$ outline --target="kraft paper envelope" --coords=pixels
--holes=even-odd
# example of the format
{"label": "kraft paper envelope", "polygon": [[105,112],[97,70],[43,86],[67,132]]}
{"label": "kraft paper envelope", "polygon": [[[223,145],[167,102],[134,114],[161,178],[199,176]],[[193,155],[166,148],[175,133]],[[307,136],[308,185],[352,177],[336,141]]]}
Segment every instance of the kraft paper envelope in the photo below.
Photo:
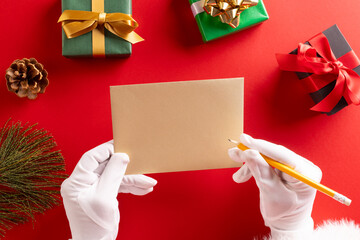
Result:
{"label": "kraft paper envelope", "polygon": [[173,82],[114,86],[110,87],[114,142],[115,152],[126,152],[130,157],[130,162],[127,168],[127,174],[138,174],[168,172],[224,168],[240,166],[241,164],[233,162],[228,156],[227,150],[235,146],[229,142],[227,138],[238,139],[243,130],[243,78]]}

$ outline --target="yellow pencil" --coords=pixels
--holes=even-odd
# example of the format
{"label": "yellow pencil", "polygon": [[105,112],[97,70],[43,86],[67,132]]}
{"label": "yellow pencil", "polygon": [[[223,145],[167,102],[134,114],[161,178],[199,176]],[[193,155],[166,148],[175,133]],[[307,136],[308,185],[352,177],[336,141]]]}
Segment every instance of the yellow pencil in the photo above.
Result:
{"label": "yellow pencil", "polygon": [[[318,190],[323,193],[344,204],[348,206],[351,204],[351,200],[345,196],[311,179],[296,171],[290,167],[286,165],[272,159],[260,153],[261,155],[269,165],[293,177]],[[238,148],[243,151],[248,150],[246,149],[250,149],[244,145],[243,144],[233,140],[229,139],[229,141],[237,145]]]}

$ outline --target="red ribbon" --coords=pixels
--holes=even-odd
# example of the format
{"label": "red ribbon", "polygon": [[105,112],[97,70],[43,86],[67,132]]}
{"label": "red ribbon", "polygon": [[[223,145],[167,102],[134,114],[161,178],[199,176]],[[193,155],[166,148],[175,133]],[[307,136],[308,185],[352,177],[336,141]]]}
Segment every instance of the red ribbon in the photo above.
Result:
{"label": "red ribbon", "polygon": [[[327,38],[322,32],[309,40],[310,45],[299,43],[297,55],[291,54],[275,54],[281,70],[311,73],[314,74],[304,80],[312,83],[314,91],[325,86],[336,79],[336,83],[334,88],[326,97],[313,107],[312,106],[311,110],[322,112],[330,112],[336,105],[343,96],[348,104],[352,103],[356,105],[360,105],[360,76],[355,72],[352,69],[360,65],[360,62],[358,58],[352,50],[338,59],[334,56]],[[318,52],[321,57],[316,56]]]}

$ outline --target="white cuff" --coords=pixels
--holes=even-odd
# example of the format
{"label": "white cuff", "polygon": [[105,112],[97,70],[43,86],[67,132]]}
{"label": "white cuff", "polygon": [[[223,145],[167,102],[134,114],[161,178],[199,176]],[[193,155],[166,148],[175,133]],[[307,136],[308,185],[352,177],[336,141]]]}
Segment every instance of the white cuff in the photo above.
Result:
{"label": "white cuff", "polygon": [[283,230],[272,228],[271,229],[271,239],[274,240],[306,240],[311,239],[311,237],[313,233],[314,227],[314,223],[312,218],[310,218],[310,220],[305,223],[301,229],[298,229],[293,231]]}

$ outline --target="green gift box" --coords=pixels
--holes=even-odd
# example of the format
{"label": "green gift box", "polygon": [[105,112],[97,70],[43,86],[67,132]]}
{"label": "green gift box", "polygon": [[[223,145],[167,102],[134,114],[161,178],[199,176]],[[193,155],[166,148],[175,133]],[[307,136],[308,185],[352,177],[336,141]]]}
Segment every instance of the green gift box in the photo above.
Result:
{"label": "green gift box", "polygon": [[[80,36],[74,38],[68,39],[63,30],[62,33],[62,55],[66,57],[76,57],[93,56],[92,41],[92,33],[90,32],[84,34]],[[131,43],[117,36],[110,32],[106,29],[104,29],[105,45],[105,56],[117,56],[126,57],[131,55],[132,47]],[[127,14],[131,14],[132,7],[131,0],[101,0],[104,1],[104,13],[113,13],[118,12]],[[92,11],[92,0],[62,0],[62,11],[71,10]]]}
{"label": "green gift box", "polygon": [[228,24],[222,23],[219,17],[214,17],[208,14],[201,9],[205,1],[193,0],[189,0],[194,15],[196,20],[204,42],[206,42],[231,34],[240,31],[269,19],[268,15],[262,0],[259,0],[258,4],[243,11],[240,15],[240,24],[235,29]]}

